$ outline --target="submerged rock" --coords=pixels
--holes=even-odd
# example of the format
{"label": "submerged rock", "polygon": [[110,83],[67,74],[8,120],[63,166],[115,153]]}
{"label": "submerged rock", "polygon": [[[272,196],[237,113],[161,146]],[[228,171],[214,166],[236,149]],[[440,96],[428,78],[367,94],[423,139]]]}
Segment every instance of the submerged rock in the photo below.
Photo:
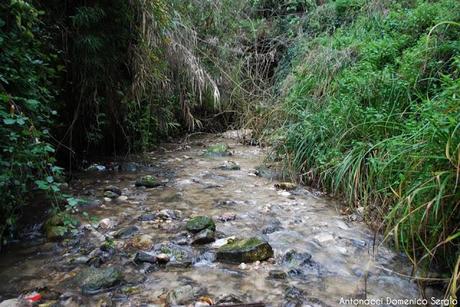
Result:
{"label": "submerged rock", "polygon": [[235,170],[240,170],[241,168],[236,162],[232,161],[226,161],[216,167],[216,169],[232,171]]}
{"label": "submerged rock", "polygon": [[217,217],[218,220],[222,222],[234,221],[236,218],[236,214],[232,213],[225,213]]}
{"label": "submerged rock", "polygon": [[267,223],[268,225],[262,228],[262,233],[265,234],[270,234],[281,230],[284,228],[281,226],[281,222],[277,219],[272,219]]}
{"label": "submerged rock", "polygon": [[305,253],[298,252],[294,250],[289,250],[282,258],[282,265],[286,266],[290,268],[294,268],[301,267],[305,265],[310,264],[312,257],[312,255],[308,253],[304,252]]}
{"label": "submerged rock", "polygon": [[205,229],[209,229],[215,231],[216,227],[214,222],[210,217],[204,216],[198,216],[191,218],[186,224],[186,229],[191,232],[193,233],[197,233]]}
{"label": "submerged rock", "polygon": [[168,306],[172,306],[183,305],[190,303],[197,297],[202,293],[202,290],[198,288],[194,287],[190,285],[184,285],[186,286],[179,287],[173,290],[169,291],[166,298],[166,302]]}
{"label": "submerged rock", "polygon": [[204,229],[195,235],[192,240],[192,244],[198,245],[201,244],[206,244],[211,243],[215,241],[215,234],[213,230],[209,229]]}
{"label": "submerged rock", "polygon": [[135,184],[137,187],[141,187],[152,188],[162,185],[162,183],[158,181],[159,180],[155,177],[150,175],[145,175],[147,176],[143,176],[136,181]]}
{"label": "submerged rock", "polygon": [[288,273],[289,276],[303,279],[308,278],[312,276],[319,276],[323,273],[318,263],[312,260],[311,254],[304,252],[298,252],[294,250],[290,250],[282,257],[281,264],[289,270]]}
{"label": "submerged rock", "polygon": [[286,289],[284,299],[285,300],[282,306],[285,307],[302,307],[305,300],[304,294],[302,290],[298,288],[291,286]]}
{"label": "submerged rock", "polygon": [[134,262],[139,263],[144,263],[144,262],[153,264],[158,262],[157,258],[153,253],[149,253],[144,251],[140,251],[138,252],[137,252],[134,258]]}
{"label": "submerged rock", "polygon": [[78,286],[81,290],[83,294],[90,295],[96,294],[108,289],[114,286],[122,281],[123,277],[121,271],[117,268],[113,267],[103,268],[99,268],[89,267],[91,268],[86,268],[81,271],[75,276],[68,280],[69,283]]}
{"label": "submerged rock", "polygon": [[229,156],[232,154],[230,153],[228,145],[224,144],[214,144],[216,145],[212,145],[208,146],[204,154],[205,156],[212,157],[218,157]]}
{"label": "submerged rock", "polygon": [[281,280],[283,280],[287,278],[287,273],[285,271],[279,270],[271,270],[269,273],[268,277],[272,279]]}
{"label": "submerged rock", "polygon": [[231,241],[225,245],[219,248],[217,252],[217,260],[224,262],[237,264],[242,262],[247,263],[266,260],[274,256],[273,250],[269,243],[258,238],[254,238],[244,239],[238,239]]}

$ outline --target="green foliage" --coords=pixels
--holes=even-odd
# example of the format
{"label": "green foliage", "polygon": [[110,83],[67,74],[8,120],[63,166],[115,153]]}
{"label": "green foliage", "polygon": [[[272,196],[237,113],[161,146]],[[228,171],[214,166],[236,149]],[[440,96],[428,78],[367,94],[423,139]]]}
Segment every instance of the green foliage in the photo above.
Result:
{"label": "green foliage", "polygon": [[[458,178],[460,150],[460,33],[458,23],[460,19],[460,3],[452,0],[430,1],[415,1],[412,6],[403,7],[396,2],[342,0],[324,4],[325,9],[334,5],[340,25],[337,29],[315,23],[322,32],[313,39],[306,37],[295,45],[290,62],[292,72],[286,74],[281,88],[283,94],[286,123],[278,132],[279,153],[288,157],[287,165],[297,173],[303,174],[303,180],[323,187],[347,198],[351,206],[365,206],[369,222],[380,228],[379,221],[385,224],[388,235],[394,235],[395,243],[408,254],[416,267],[433,268],[434,263],[446,271],[453,270],[459,251],[459,228],[460,222]],[[318,7],[315,12],[323,11]]]}
{"label": "green foliage", "polygon": [[43,13],[35,8],[30,1],[14,0],[0,3],[0,71],[0,195],[2,195],[2,203],[0,207],[0,240],[7,230],[12,230],[15,225],[16,214],[23,204],[31,199],[35,190],[41,190],[47,192],[55,192],[60,189],[56,179],[62,174],[62,170],[54,165],[55,161],[53,157],[54,149],[49,143],[49,128],[56,113],[53,109],[54,97],[56,93],[51,85],[57,73],[53,65],[56,55],[50,52],[42,39],[43,35],[39,19]]}

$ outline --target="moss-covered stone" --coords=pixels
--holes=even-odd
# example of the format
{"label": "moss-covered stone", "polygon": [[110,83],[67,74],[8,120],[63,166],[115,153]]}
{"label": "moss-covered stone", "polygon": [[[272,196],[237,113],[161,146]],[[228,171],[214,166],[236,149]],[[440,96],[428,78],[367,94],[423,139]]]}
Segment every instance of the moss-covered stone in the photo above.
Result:
{"label": "moss-covered stone", "polygon": [[218,261],[237,264],[242,262],[247,263],[258,261],[262,261],[267,259],[273,257],[273,250],[269,243],[258,238],[253,237],[248,239],[240,239],[234,240],[219,248],[216,255]]}
{"label": "moss-covered stone", "polygon": [[161,185],[157,178],[151,175],[145,175],[147,176],[143,176],[136,181],[135,185],[139,187],[142,186],[148,188],[153,188]]}
{"label": "moss-covered stone", "polygon": [[55,241],[63,239],[69,232],[71,226],[77,224],[77,221],[70,215],[64,212],[59,213],[54,215],[49,218],[44,224],[43,228],[46,235],[47,239],[51,241]]}
{"label": "moss-covered stone", "polygon": [[79,286],[83,294],[91,295],[96,294],[119,283],[122,279],[122,274],[120,270],[114,267],[102,268],[98,268],[91,267],[83,269],[74,277],[67,282],[71,285]]}
{"label": "moss-covered stone", "polygon": [[212,157],[218,157],[229,156],[232,154],[230,153],[228,145],[224,144],[214,144],[216,145],[212,145],[208,146],[204,154],[205,156]]}
{"label": "moss-covered stone", "polygon": [[193,233],[197,233],[205,229],[209,229],[213,231],[215,231],[216,227],[214,222],[210,217],[204,216],[199,216],[191,218],[188,222],[187,221],[186,228],[187,230]]}

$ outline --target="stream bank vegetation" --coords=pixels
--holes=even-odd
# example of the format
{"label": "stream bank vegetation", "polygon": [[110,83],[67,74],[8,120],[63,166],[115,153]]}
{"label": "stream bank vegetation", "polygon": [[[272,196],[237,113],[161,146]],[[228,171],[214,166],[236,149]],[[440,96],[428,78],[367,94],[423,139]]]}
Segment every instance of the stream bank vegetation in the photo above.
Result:
{"label": "stream bank vegetation", "polygon": [[[379,231],[411,260],[422,284],[442,280],[447,295],[455,296],[459,289],[460,255],[460,191],[460,3],[455,0],[422,1],[362,0],[208,0],[167,1],[163,0],[103,1],[56,1],[9,0],[0,3],[0,148],[0,191],[2,196],[0,234],[2,241],[15,232],[18,217],[37,192],[48,194],[55,203],[76,205],[77,201],[61,192],[65,173],[84,165],[83,161],[95,156],[148,151],[163,139],[191,131],[219,131],[229,127],[252,128],[259,143],[272,145],[275,153],[295,180],[324,189],[346,200],[351,208],[363,207],[369,224]],[[434,279],[428,272],[438,272]]]}

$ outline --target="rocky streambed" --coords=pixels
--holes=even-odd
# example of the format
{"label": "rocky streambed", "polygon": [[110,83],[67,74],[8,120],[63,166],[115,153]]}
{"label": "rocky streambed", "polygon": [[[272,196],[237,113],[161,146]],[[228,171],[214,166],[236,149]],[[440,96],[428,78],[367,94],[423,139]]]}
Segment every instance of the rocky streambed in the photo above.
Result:
{"label": "rocky streambed", "polygon": [[102,165],[95,165],[72,181],[69,188],[71,193],[88,201],[78,207],[79,223],[69,232],[70,218],[64,214],[42,222],[43,236],[35,234],[32,239],[9,247],[0,257],[0,300],[6,300],[0,306],[15,306],[37,304],[44,306],[168,306],[182,305],[199,306],[262,303],[268,306],[338,306],[341,299],[362,298],[419,298],[420,294],[415,283],[405,276],[410,274],[411,268],[406,259],[385,246],[359,219],[359,212],[344,216],[335,202],[310,189],[281,181],[275,170],[263,166],[264,150],[258,147],[241,145],[232,133],[191,139],[181,144],[166,144],[160,151],[148,154],[146,166],[135,163],[124,164],[116,171]]}

